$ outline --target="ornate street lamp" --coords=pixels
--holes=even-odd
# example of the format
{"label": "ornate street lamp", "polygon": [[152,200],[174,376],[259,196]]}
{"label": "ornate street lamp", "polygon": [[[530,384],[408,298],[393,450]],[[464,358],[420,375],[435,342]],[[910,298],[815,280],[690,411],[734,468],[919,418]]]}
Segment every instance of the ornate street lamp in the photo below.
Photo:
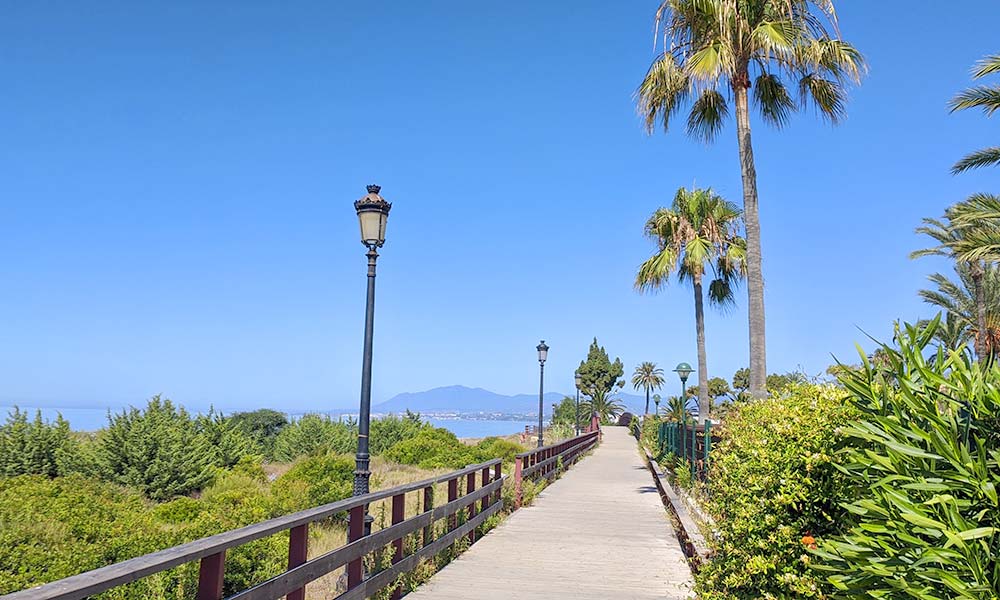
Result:
{"label": "ornate street lamp", "polygon": [[[378,257],[377,248],[382,247],[385,241],[386,223],[392,205],[380,196],[380,185],[368,185],[366,195],[354,203],[360,223],[361,241],[367,248],[368,267],[367,294],[360,407],[358,426],[358,441],[353,495],[360,496],[369,493],[369,444],[373,332],[376,261]],[[365,523],[365,534],[370,533],[371,517],[366,514]]]}
{"label": "ornate street lamp", "polygon": [[575,433],[578,437],[580,434],[579,418],[580,404],[580,389],[582,385],[582,378],[578,369],[575,373],[576,401],[575,408]]}
{"label": "ornate street lamp", "polygon": [[682,383],[682,398],[685,403],[687,402],[686,393],[686,382],[689,376],[693,371],[692,367],[687,362],[679,363],[674,370],[678,375]]}
{"label": "ornate street lamp", "polygon": [[538,447],[543,447],[543,406],[544,384],[544,364],[547,358],[547,353],[549,348],[542,339],[536,348],[538,352],[538,358],[540,366],[539,410],[538,417],[538,439],[537,443]]}

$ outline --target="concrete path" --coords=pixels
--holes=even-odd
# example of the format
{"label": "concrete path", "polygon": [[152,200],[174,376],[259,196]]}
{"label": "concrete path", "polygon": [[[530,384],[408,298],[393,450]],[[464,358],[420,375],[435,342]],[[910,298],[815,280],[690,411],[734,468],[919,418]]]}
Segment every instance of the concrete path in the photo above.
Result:
{"label": "concrete path", "polygon": [[650,475],[638,451],[636,440],[622,427],[606,427],[603,442],[593,454],[580,461],[541,493],[532,506],[522,508],[406,598],[417,600],[521,600],[570,598],[574,600],[680,599],[693,598],[691,574]]}

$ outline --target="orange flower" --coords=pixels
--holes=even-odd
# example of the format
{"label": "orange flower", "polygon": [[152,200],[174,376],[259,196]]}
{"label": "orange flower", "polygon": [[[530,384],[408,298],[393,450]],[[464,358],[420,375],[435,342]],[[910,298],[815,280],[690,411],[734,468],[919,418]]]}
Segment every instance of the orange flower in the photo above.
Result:
{"label": "orange flower", "polygon": [[807,534],[801,538],[801,543],[811,549],[815,549],[817,546],[815,538],[812,536]]}

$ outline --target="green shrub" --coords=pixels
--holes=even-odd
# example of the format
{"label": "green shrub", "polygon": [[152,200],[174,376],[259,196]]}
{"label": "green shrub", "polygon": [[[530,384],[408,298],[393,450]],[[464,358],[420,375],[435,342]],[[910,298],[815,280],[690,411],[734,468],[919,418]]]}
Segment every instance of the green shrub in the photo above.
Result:
{"label": "green shrub", "polygon": [[898,335],[900,349],[882,347],[882,365],[875,366],[864,357],[861,370],[845,370],[840,377],[862,415],[860,422],[846,429],[845,471],[861,496],[848,506],[858,523],[845,535],[827,540],[816,553],[821,560],[817,568],[829,574],[841,597],[997,599],[1000,595],[1000,446],[996,437],[1000,406],[1000,372],[996,365],[984,367],[971,361],[966,352],[938,353],[930,360],[923,356],[939,322],[935,320],[925,330],[907,326]]}
{"label": "green shrub", "polygon": [[404,464],[410,464],[429,469],[438,468],[452,468],[456,469],[479,462],[477,453],[474,448],[463,443],[451,432],[442,428],[428,428],[423,430],[414,437],[399,442],[384,453],[384,457],[388,460]]}
{"label": "green shrub", "polygon": [[397,443],[417,436],[421,432],[432,427],[428,424],[422,421],[419,414],[407,411],[401,416],[391,414],[372,421],[370,427],[371,454],[382,454]]}
{"label": "green shrub", "polygon": [[706,507],[716,521],[718,537],[711,541],[713,555],[696,576],[700,597],[705,599],[750,598],[822,597],[828,585],[807,567],[810,540],[836,531],[846,513],[838,504],[850,496],[844,476],[834,468],[834,449],[838,428],[855,418],[857,412],[845,402],[845,391],[833,386],[793,385],[782,396],[743,405],[733,411],[721,429],[722,441],[713,451]]}
{"label": "green shrub", "polygon": [[249,412],[239,412],[232,414],[229,418],[230,422],[253,440],[259,452],[269,459],[273,457],[274,444],[282,429],[288,425],[288,420],[285,414],[271,409],[260,409]]}
{"label": "green shrub", "polygon": [[[352,456],[327,454],[300,459],[289,471],[277,479],[272,486],[273,493],[282,500],[283,510],[292,512],[337,501],[349,497],[352,492],[355,464]],[[377,481],[372,481],[372,488],[377,487]]]}
{"label": "green shrub", "polygon": [[216,457],[208,438],[200,434],[195,422],[183,408],[176,407],[168,400],[155,396],[149,402],[145,410],[134,408],[109,417],[109,426],[99,434],[97,441],[97,459],[100,475],[105,480],[134,487],[153,500],[165,500],[199,490],[211,480]]}
{"label": "green shrub", "polygon": [[353,452],[356,448],[357,440],[357,430],[355,426],[335,421],[324,415],[307,414],[282,429],[275,441],[273,455],[277,461],[292,461],[301,456],[332,453],[341,454]]}
{"label": "green shrub", "polygon": [[77,451],[77,446],[70,430],[69,423],[59,415],[54,423],[44,422],[40,411],[36,412],[34,419],[29,422],[27,413],[15,408],[9,414],[5,423],[0,426],[0,476],[8,477],[27,474],[36,474],[54,477],[62,473],[65,465],[72,463],[72,455]]}
{"label": "green shrub", "polygon": [[210,409],[209,414],[197,416],[194,421],[195,430],[205,441],[211,452],[214,465],[223,468],[229,468],[235,465],[244,457],[262,453],[263,449],[259,447],[255,440],[234,422]]}
{"label": "green shrub", "polygon": [[505,464],[509,464],[513,462],[515,455],[524,452],[527,448],[518,443],[497,437],[488,437],[481,440],[476,446],[477,462],[483,462],[497,458],[501,458]]}

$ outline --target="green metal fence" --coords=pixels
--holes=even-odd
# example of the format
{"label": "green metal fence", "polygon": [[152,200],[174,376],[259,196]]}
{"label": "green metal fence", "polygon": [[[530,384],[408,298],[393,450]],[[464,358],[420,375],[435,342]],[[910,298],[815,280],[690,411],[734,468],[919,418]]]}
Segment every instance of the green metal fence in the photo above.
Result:
{"label": "green metal fence", "polygon": [[710,457],[713,445],[718,443],[719,437],[713,437],[711,423],[707,422],[703,425],[699,425],[694,418],[690,417],[681,422],[665,422],[660,424],[658,432],[658,445],[661,455],[672,455],[681,460],[686,460],[691,470],[692,479],[707,482],[709,477]]}

